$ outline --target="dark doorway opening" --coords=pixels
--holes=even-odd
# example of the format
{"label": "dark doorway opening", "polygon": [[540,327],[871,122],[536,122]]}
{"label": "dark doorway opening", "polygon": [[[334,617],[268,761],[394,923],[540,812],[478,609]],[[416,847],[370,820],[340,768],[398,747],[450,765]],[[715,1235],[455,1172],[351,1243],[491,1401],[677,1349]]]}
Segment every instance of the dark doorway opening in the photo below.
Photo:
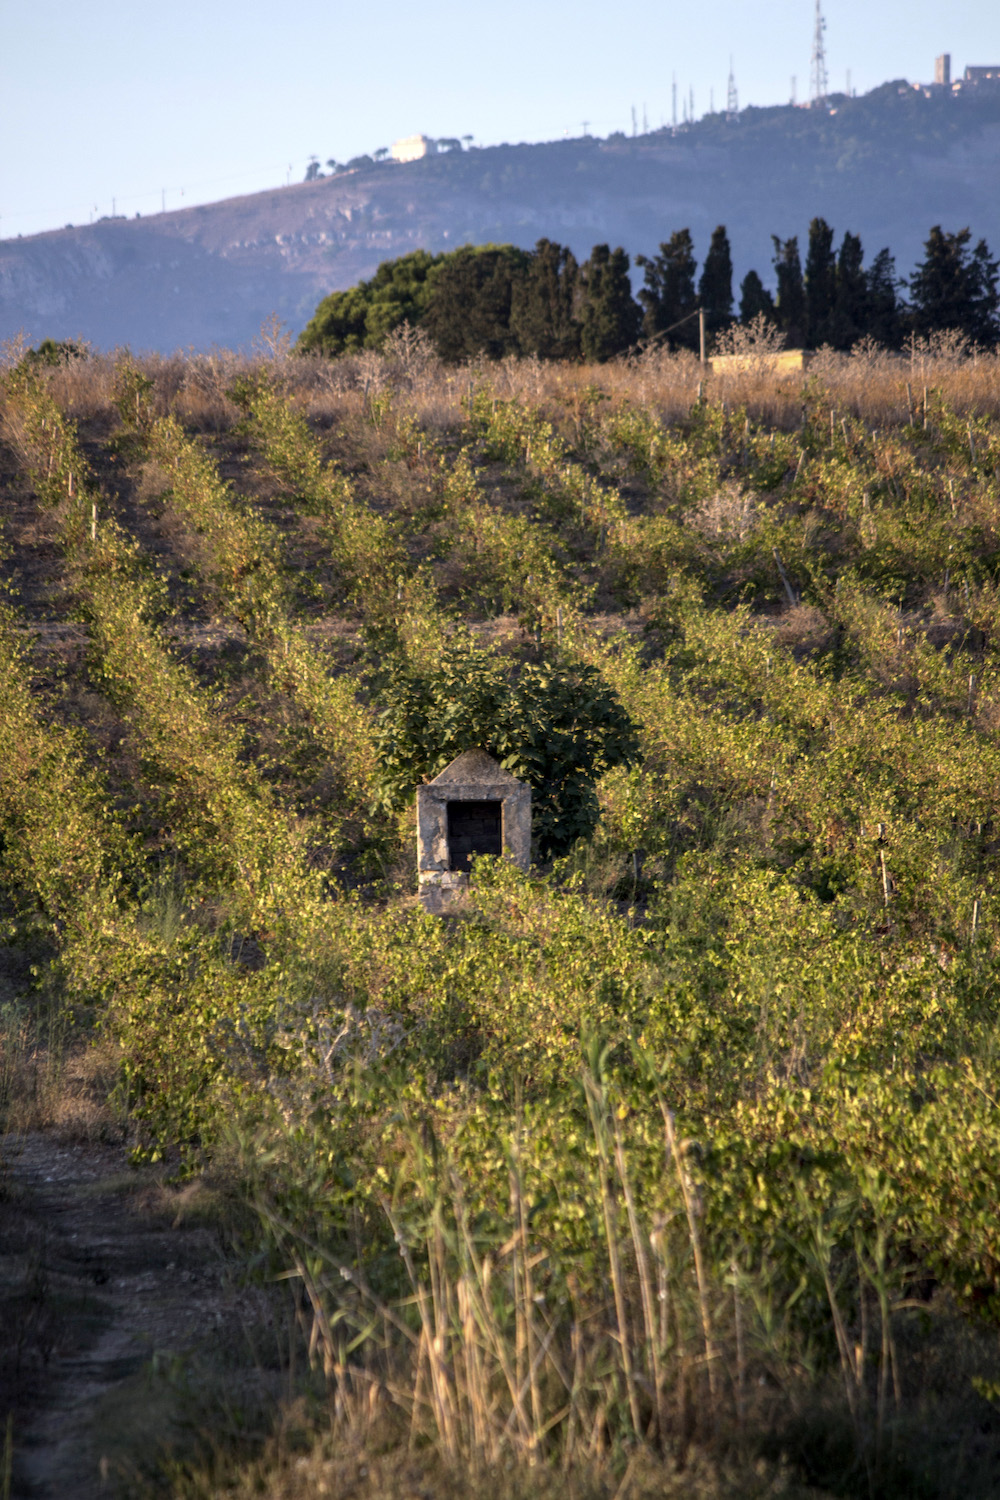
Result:
{"label": "dark doorway opening", "polygon": [[451,871],[469,871],[473,854],[500,856],[502,852],[502,802],[497,801],[452,801],[447,803],[449,855]]}

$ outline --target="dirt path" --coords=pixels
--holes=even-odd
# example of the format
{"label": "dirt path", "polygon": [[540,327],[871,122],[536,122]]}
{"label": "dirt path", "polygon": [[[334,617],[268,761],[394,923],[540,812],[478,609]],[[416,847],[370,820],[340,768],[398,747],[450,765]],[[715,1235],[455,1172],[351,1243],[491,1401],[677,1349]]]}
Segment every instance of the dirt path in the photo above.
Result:
{"label": "dirt path", "polygon": [[233,1315],[238,1296],[230,1280],[217,1236],[202,1225],[186,1225],[155,1184],[130,1170],[122,1151],[88,1145],[65,1144],[41,1134],[6,1140],[0,1148],[0,1424],[8,1411],[13,1413],[14,1474],[12,1496],[20,1500],[84,1500],[116,1493],[118,1478],[167,1443],[175,1416],[169,1399],[169,1377],[192,1347],[216,1337]]}

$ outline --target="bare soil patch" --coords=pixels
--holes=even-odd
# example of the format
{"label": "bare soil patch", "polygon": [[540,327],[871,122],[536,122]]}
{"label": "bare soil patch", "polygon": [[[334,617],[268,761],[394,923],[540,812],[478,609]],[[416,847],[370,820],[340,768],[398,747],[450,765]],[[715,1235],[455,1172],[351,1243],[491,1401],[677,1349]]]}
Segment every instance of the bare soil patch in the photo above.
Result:
{"label": "bare soil patch", "polygon": [[[153,1176],[130,1169],[123,1149],[30,1134],[3,1141],[0,1186],[0,1320],[6,1332],[0,1348],[0,1413],[13,1415],[13,1496],[28,1500],[104,1497],[121,1493],[158,1466],[166,1454],[190,1449],[199,1432],[190,1407],[203,1372],[192,1374],[199,1362],[215,1365],[251,1320],[258,1327],[265,1306],[252,1290],[237,1285],[220,1236],[191,1208],[199,1188],[171,1190]],[[244,1343],[242,1360],[261,1372]]]}

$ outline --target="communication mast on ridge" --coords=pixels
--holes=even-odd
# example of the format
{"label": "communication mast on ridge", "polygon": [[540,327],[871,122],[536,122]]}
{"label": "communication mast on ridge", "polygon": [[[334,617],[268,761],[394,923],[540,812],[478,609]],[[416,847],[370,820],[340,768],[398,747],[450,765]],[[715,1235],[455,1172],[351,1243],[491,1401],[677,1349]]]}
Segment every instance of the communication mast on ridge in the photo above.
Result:
{"label": "communication mast on ridge", "polygon": [[824,34],[827,25],[821,11],[821,0],[816,0],[813,44],[811,60],[811,104],[815,106],[825,104],[829,90],[825,51]]}
{"label": "communication mast on ridge", "polygon": [[737,89],[733,67],[733,58],[731,54],[727,93],[727,116],[731,119],[735,118],[739,110]]}

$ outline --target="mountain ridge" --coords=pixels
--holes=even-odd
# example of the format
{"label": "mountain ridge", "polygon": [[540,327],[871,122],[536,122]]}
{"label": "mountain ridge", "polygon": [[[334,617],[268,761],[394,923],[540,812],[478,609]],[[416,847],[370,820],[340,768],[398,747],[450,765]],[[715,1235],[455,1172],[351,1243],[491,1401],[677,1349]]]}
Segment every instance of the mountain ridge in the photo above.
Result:
{"label": "mountain ridge", "polygon": [[601,240],[650,254],[675,228],[691,227],[700,259],[717,222],[728,226],[738,279],[753,265],[769,281],[772,234],[804,236],[811,216],[823,215],[837,230],[860,233],[868,259],[888,244],[903,275],[912,268],[933,222],[953,230],[968,225],[996,251],[1000,242],[1000,87],[968,99],[918,91],[898,80],[856,100],[837,95],[826,110],[748,108],[733,120],[716,114],[678,132],[475,148],[403,164],[385,163],[307,182],[135,219],[117,218],[0,242],[0,338],[82,338],[103,349],[126,343],[137,349],[246,347],[272,312],[298,333],[324,295],[372,274],[379,262],[421,247],[436,252],[464,243],[512,242],[529,249],[542,235],[568,243],[581,258]]}

